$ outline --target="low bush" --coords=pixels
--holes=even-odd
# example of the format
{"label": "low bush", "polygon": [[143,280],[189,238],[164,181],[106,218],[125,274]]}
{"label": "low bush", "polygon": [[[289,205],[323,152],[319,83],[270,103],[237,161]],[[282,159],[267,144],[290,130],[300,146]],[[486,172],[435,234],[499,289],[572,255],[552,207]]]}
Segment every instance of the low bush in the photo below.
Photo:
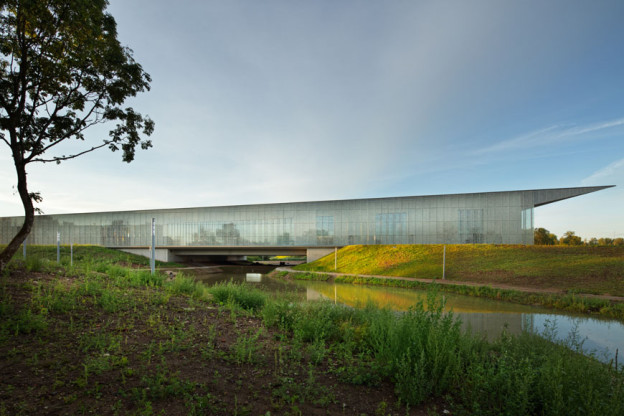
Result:
{"label": "low bush", "polygon": [[245,284],[236,284],[232,282],[227,282],[214,285],[206,290],[214,297],[214,300],[222,304],[232,303],[239,306],[244,309],[252,311],[255,310],[260,310],[266,303],[268,296],[267,294],[257,289],[249,287]]}
{"label": "low bush", "polygon": [[563,343],[555,341],[556,327],[539,335],[527,333],[517,336],[505,334],[491,342],[461,331],[461,323],[452,313],[443,313],[443,305],[435,291],[430,294],[427,302],[421,302],[405,313],[367,306],[361,309],[354,309],[325,302],[298,304],[270,300],[261,311],[266,325],[274,326],[291,333],[295,343],[309,343],[313,361],[326,355],[325,349],[346,363],[336,367],[337,376],[355,384],[372,383],[383,378],[392,380],[401,401],[415,406],[432,398],[444,396],[452,400],[454,411],[459,414],[502,415],[532,414],[551,415],[583,415],[588,414],[621,415],[624,409],[620,396],[624,391],[624,372],[580,353],[582,344],[573,334]]}
{"label": "low bush", "polygon": [[[162,274],[122,267],[109,262],[106,267],[94,267],[76,278],[44,281],[32,285],[32,301],[17,306],[3,291],[0,304],[0,339],[5,340],[16,334],[45,331],[49,322],[65,313],[75,317],[88,308],[100,308],[110,313],[133,308],[142,303],[166,304],[175,293],[205,300],[209,295],[223,307],[240,308],[262,317],[265,325],[283,331],[274,338],[291,343],[285,348],[279,347],[274,356],[278,370],[284,353],[310,364],[312,368],[323,365],[341,380],[372,386],[391,381],[401,402],[415,406],[441,396],[452,404],[453,414],[505,415],[528,414],[551,415],[624,415],[624,371],[612,364],[608,365],[581,353],[582,341],[573,334],[564,342],[555,341],[556,327],[550,326],[540,335],[525,333],[518,336],[503,335],[491,342],[461,331],[459,322],[453,314],[443,312],[443,305],[434,285],[426,302],[420,302],[404,313],[373,307],[353,308],[322,302],[298,303],[286,298],[275,298],[247,284],[222,283],[208,288],[179,273],[174,280]],[[138,401],[192,394],[195,384],[180,379],[164,367],[140,378],[140,385],[132,390]],[[117,350],[125,336],[100,337],[99,331],[81,334],[80,343],[83,352],[98,352],[89,363],[94,369],[114,363],[111,353]],[[258,343],[263,342],[265,331],[241,332],[230,350],[237,364],[250,364],[259,360]],[[155,330],[167,332],[169,341],[153,345],[177,351],[185,346],[184,336],[191,332],[182,325],[176,330],[156,312],[144,319],[152,319]],[[543,298],[545,302],[564,302],[578,309],[617,308],[570,294],[563,297]],[[524,296],[533,301],[534,296],[484,287],[478,290],[480,294],[508,299]],[[389,280],[350,278],[352,282],[372,282],[385,285]],[[417,283],[396,280],[396,285],[409,285]]]}

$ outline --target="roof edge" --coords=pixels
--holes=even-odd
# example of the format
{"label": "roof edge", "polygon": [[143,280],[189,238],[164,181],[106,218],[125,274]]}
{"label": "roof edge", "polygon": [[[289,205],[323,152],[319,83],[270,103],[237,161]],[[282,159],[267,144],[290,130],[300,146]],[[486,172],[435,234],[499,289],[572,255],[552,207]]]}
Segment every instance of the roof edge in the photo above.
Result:
{"label": "roof edge", "polygon": [[567,199],[602,190],[609,188],[615,187],[615,185],[607,185],[603,186],[594,186],[586,187],[566,188],[552,189],[534,190],[534,206],[537,207],[561,201]]}
{"label": "roof edge", "polygon": [[[447,196],[454,196],[509,193],[524,192],[533,192],[534,198],[534,206],[537,207],[581,195],[617,186],[615,185],[562,188],[530,189],[516,190],[474,192],[439,194],[393,196],[369,198],[356,198],[333,200],[307,201],[298,201],[252,204],[239,204],[227,205],[205,206],[162,208],[141,209],[135,210],[99,211],[45,214],[40,216],[59,216],[81,214],[101,214],[124,213],[151,213],[157,211],[176,211],[191,210],[205,208],[230,208],[250,206],[268,206],[325,202],[347,202],[363,200],[377,201],[391,199],[423,198]],[[3,218],[23,218],[23,216],[8,216]]]}

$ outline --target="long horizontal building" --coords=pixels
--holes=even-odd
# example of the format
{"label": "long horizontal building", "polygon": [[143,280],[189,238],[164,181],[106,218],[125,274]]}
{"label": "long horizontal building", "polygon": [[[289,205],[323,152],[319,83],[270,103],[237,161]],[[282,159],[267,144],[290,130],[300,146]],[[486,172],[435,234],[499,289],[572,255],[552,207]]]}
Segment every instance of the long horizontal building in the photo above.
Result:
{"label": "long horizontal building", "polygon": [[[310,260],[338,247],[355,244],[533,244],[533,214],[536,207],[603,189],[610,186],[585,187],[459,194],[269,204],[70,214],[37,216],[27,244],[56,244],[59,233],[62,244],[93,244],[144,254],[151,243],[152,218],[156,218],[156,241],[160,260],[171,260],[179,256],[213,255],[232,256],[259,254],[306,254]],[[0,217],[0,243],[7,244],[23,224],[23,217]]]}

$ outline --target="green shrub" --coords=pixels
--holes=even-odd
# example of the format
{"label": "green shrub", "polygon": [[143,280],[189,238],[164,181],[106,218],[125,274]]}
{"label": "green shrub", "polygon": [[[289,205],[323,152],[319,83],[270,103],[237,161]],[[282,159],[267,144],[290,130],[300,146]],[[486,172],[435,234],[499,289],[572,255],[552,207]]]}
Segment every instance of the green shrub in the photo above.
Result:
{"label": "green shrub", "polygon": [[480,351],[474,350],[465,361],[465,375],[457,396],[459,413],[487,415],[505,415],[528,414],[553,415],[621,415],[624,409],[620,395],[624,390],[624,374],[580,353],[581,344],[573,336],[561,344],[554,343],[554,327],[540,335],[525,333],[518,336],[504,335],[493,343],[482,343]]}
{"label": "green shrub", "polygon": [[265,325],[272,327],[277,327],[284,331],[292,331],[296,322],[300,319],[301,313],[300,314],[301,309],[299,305],[284,299],[270,300],[266,303],[261,312]]}
{"label": "green shrub", "polygon": [[335,305],[328,301],[321,301],[319,302],[312,302],[301,305],[300,315],[293,327],[294,336],[298,339],[305,342],[320,340],[337,341],[346,341],[345,335],[354,324],[353,319],[357,313],[354,309],[340,305]]}
{"label": "green shrub", "polygon": [[195,297],[200,297],[203,292],[201,283],[196,282],[193,278],[179,274],[172,280],[166,282],[165,286],[167,289],[169,291],[176,294],[185,294],[190,296],[199,295]]}
{"label": "green shrub", "polygon": [[265,305],[268,295],[258,289],[252,288],[245,284],[238,284],[231,282],[217,284],[208,289],[208,292],[211,293],[216,301],[222,304],[232,303],[250,311],[259,310]]}
{"label": "green shrub", "polygon": [[110,264],[112,265],[107,265],[105,274],[106,273],[111,279],[117,280],[121,280],[120,279],[128,276],[128,269],[129,268],[114,264]]}
{"label": "green shrub", "polygon": [[2,335],[0,339],[5,337],[8,330],[10,336],[19,333],[26,334],[36,332],[46,329],[48,324],[47,321],[45,309],[35,312],[30,308],[23,308],[16,312],[13,308],[5,307],[4,316],[0,325]]}
{"label": "green shrub", "polygon": [[59,313],[65,313],[71,310],[76,309],[79,305],[78,298],[78,294],[75,287],[67,286],[57,282],[54,286],[49,286],[42,288],[38,288],[33,297],[33,305],[37,305],[41,308],[45,308],[49,311]]}
{"label": "green shrub", "polygon": [[26,266],[26,270],[30,272],[42,272],[45,268],[49,262],[45,259],[43,259],[38,256],[31,256],[26,258],[25,264]]}
{"label": "green shrub", "polygon": [[249,363],[251,364],[257,361],[257,352],[261,349],[261,345],[258,343],[259,339],[263,332],[263,328],[261,327],[254,333],[251,332],[239,334],[235,342],[231,347],[235,359],[238,364]]}
{"label": "green shrub", "polygon": [[390,320],[388,314],[381,315],[383,324],[388,325],[386,330],[380,329],[380,322],[371,323],[369,343],[375,355],[381,363],[393,376],[399,396],[403,401],[412,404],[419,404],[431,396],[440,396],[448,391],[460,377],[461,363],[461,335],[460,321],[455,319],[452,313],[442,313],[443,304],[432,300],[427,311],[421,301],[407,312]]}
{"label": "green shrub", "polygon": [[132,287],[141,287],[145,286],[150,287],[162,287],[166,279],[165,275],[161,273],[156,273],[152,274],[150,270],[132,270],[128,276],[128,285]]}

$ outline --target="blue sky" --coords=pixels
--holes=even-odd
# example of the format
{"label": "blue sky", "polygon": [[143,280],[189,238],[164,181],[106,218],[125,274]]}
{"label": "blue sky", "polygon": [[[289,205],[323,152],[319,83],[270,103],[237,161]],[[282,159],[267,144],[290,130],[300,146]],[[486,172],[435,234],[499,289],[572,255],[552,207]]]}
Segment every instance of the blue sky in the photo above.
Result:
{"label": "blue sky", "polygon": [[[109,10],[117,20],[120,41],[134,50],[134,56],[153,77],[152,90],[127,103],[155,120],[154,148],[138,154],[134,163],[122,164],[119,154],[102,151],[65,163],[32,167],[29,176],[31,190],[43,193],[42,210],[51,213],[222,205],[604,185],[617,187],[536,209],[534,223],[560,235],[569,229],[584,237],[624,236],[624,46],[624,2],[618,1],[363,1],[188,1],[140,0],[111,0]],[[8,148],[0,148],[0,215],[21,215],[22,209],[13,188],[15,181]],[[107,134],[101,129],[87,133],[91,140],[98,141]]]}

